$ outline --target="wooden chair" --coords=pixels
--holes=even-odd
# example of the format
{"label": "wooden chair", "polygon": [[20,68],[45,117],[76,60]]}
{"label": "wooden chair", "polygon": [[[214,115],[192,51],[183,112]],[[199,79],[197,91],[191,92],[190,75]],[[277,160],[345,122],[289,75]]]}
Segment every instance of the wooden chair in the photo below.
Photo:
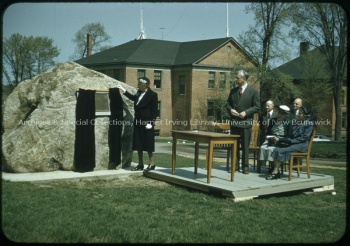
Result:
{"label": "wooden chair", "polygon": [[[284,165],[289,165],[289,174],[288,179],[290,182],[292,174],[294,168],[298,169],[297,170],[298,178],[300,175],[300,168],[304,166],[306,166],[306,167],[308,178],[310,178],[310,155],[312,147],[313,140],[316,133],[316,129],[314,129],[309,139],[308,148],[308,152],[292,152],[290,157],[289,161],[284,163]],[[305,165],[303,165],[302,161],[301,163],[302,159],[305,159]]]}
{"label": "wooden chair", "polygon": [[[228,123],[214,123],[211,125],[213,125],[216,132],[225,133],[230,134],[230,124]],[[231,146],[226,144],[224,145],[214,145],[214,150],[217,149],[219,149],[226,150],[227,154],[226,155],[226,168],[228,172],[229,170],[230,154],[231,150]],[[208,148],[206,151],[206,156],[208,156]]]}
{"label": "wooden chair", "polygon": [[257,164],[258,162],[258,155],[260,148],[259,144],[258,146],[259,138],[259,124],[253,124],[252,127],[251,137],[249,149],[249,153],[252,152],[253,152],[253,165],[255,171],[256,162]]}

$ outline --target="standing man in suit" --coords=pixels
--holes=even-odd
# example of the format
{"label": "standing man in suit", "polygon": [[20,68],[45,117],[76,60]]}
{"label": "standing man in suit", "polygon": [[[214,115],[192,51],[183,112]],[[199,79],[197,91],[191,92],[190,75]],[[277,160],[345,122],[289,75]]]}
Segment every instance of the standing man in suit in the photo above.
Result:
{"label": "standing man in suit", "polygon": [[153,152],[155,151],[155,140],[154,127],[156,119],[158,115],[158,94],[150,89],[150,80],[146,77],[139,77],[138,80],[138,89],[137,94],[133,95],[125,90],[121,85],[116,86],[123,91],[124,95],[134,102],[134,122],[133,145],[133,150],[136,150],[138,153],[138,165],[131,171],[143,170],[144,166],[143,159],[143,151],[147,151],[149,159],[149,166],[144,170],[154,170],[155,168]]}
{"label": "standing man in suit", "polygon": [[[249,75],[246,71],[242,70],[238,70],[236,77],[236,83],[238,86],[231,89],[227,102],[226,107],[228,112],[231,117],[231,134],[240,135],[239,141],[239,146],[241,146],[242,152],[242,174],[249,174],[249,147],[251,134],[251,130],[253,122],[253,115],[260,111],[260,97],[257,90],[253,87],[247,84],[247,82]],[[240,148],[237,148],[237,163],[236,165],[238,169],[238,162],[240,158]]]}

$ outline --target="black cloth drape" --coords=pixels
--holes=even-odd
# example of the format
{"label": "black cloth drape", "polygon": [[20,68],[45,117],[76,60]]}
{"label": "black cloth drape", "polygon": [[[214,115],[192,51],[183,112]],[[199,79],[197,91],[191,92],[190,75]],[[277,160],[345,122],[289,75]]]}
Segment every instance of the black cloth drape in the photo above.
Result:
{"label": "black cloth drape", "polygon": [[121,164],[121,138],[122,134],[123,114],[123,101],[118,88],[109,88],[110,109],[111,113],[110,118],[109,130],[108,134],[109,154],[109,162],[108,169],[115,169],[117,165]]}
{"label": "black cloth drape", "polygon": [[74,160],[74,171],[81,172],[93,171],[95,167],[95,132],[94,128],[95,110],[95,90],[87,90],[79,89],[79,93],[77,98],[76,111],[75,139]]}

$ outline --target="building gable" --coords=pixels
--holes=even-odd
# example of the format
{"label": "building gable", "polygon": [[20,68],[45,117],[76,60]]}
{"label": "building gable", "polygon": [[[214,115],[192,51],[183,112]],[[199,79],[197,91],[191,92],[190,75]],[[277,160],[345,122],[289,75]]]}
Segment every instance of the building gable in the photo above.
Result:
{"label": "building gable", "polygon": [[247,60],[245,56],[232,40],[227,40],[229,41],[225,43],[195,63],[198,65],[206,66],[221,67],[226,67],[230,68],[234,65],[242,66],[244,63],[246,67],[247,61]]}

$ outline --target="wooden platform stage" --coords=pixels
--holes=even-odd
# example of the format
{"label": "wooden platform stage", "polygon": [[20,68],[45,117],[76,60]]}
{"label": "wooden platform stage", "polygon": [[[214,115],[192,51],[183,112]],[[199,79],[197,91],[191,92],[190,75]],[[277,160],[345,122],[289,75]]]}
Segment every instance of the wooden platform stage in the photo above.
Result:
{"label": "wooden platform stage", "polygon": [[202,167],[198,167],[198,173],[194,175],[194,167],[188,167],[176,168],[175,175],[172,175],[172,169],[158,167],[154,170],[150,171],[144,171],[142,175],[155,179],[182,186],[191,188],[210,193],[219,194],[231,198],[235,201],[241,201],[266,196],[266,195],[289,194],[296,191],[305,192],[322,192],[320,191],[330,192],[334,191],[334,176],[312,173],[310,179],[307,178],[307,174],[305,172],[301,172],[300,177],[297,177],[297,173],[293,171],[292,180],[288,182],[288,171],[285,171],[281,178],[276,180],[265,180],[265,172],[257,173],[251,168],[248,175],[239,172],[235,172],[234,178],[234,182],[230,182],[230,174],[226,170],[226,165],[215,165],[212,169],[211,182],[207,184],[207,170]]}

